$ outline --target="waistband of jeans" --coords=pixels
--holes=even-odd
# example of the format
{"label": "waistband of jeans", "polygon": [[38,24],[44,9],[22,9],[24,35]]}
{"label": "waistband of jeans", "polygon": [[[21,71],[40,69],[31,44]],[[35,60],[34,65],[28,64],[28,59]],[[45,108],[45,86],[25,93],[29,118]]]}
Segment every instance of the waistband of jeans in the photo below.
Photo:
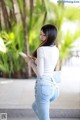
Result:
{"label": "waistband of jeans", "polygon": [[55,79],[51,76],[41,75],[43,76],[37,76],[38,81],[36,82],[43,80],[44,78],[45,81],[48,80],[48,82],[53,82],[54,85],[56,85]]}
{"label": "waistband of jeans", "polygon": [[37,76],[37,79],[41,79],[40,80],[45,78],[46,80],[49,79],[52,81],[54,80],[53,77],[49,76],[41,75],[43,76]]}

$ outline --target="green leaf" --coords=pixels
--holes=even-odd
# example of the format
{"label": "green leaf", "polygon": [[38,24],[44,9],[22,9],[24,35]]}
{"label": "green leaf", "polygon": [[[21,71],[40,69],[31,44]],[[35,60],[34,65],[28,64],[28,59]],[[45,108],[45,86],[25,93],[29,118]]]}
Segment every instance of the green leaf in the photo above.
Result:
{"label": "green leaf", "polygon": [[70,20],[80,20],[80,8],[78,7],[66,7],[65,12],[65,17]]}
{"label": "green leaf", "polygon": [[0,65],[0,70],[5,73],[6,73],[6,66],[5,66],[1,64]]}
{"label": "green leaf", "polygon": [[17,0],[18,5],[21,12],[23,12],[23,0]]}
{"label": "green leaf", "polygon": [[5,0],[6,5],[12,10],[12,4],[11,0]]}

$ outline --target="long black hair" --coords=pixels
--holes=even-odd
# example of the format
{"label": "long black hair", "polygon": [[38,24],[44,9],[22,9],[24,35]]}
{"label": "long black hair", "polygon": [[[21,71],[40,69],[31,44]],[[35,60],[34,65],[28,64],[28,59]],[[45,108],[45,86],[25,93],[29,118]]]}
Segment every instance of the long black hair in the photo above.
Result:
{"label": "long black hair", "polygon": [[[55,44],[55,42],[57,35],[57,29],[54,25],[50,24],[45,24],[47,25],[42,26],[41,31],[46,35],[46,39],[44,43],[43,41],[39,46],[39,47],[44,46],[50,46]],[[34,57],[37,57],[37,49],[33,54]]]}
{"label": "long black hair", "polygon": [[49,46],[55,44],[55,42],[57,35],[57,29],[54,25],[48,24],[43,26],[42,25],[41,31],[46,35],[47,39],[44,43],[43,42],[41,46]]}

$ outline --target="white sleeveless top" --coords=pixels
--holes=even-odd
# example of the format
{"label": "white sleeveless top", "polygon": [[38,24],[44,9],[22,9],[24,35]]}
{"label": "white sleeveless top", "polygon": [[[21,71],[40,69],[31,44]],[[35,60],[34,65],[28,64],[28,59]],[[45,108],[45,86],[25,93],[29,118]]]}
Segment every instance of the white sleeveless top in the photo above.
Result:
{"label": "white sleeveless top", "polygon": [[59,51],[57,47],[55,46],[41,46],[43,47],[39,47],[37,50],[37,76],[41,76],[44,75],[48,76],[53,77],[53,73],[59,57]]}

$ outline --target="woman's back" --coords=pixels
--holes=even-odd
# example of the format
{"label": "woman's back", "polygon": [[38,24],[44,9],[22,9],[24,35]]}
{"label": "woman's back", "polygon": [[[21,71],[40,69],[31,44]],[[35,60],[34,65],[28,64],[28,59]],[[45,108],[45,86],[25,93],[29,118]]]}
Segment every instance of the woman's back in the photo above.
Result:
{"label": "woman's back", "polygon": [[59,51],[57,47],[55,46],[45,46],[47,47],[44,46],[39,48],[38,47],[37,54],[37,75],[40,76],[45,75],[49,76],[53,76],[53,72],[58,60],[59,55]]}

